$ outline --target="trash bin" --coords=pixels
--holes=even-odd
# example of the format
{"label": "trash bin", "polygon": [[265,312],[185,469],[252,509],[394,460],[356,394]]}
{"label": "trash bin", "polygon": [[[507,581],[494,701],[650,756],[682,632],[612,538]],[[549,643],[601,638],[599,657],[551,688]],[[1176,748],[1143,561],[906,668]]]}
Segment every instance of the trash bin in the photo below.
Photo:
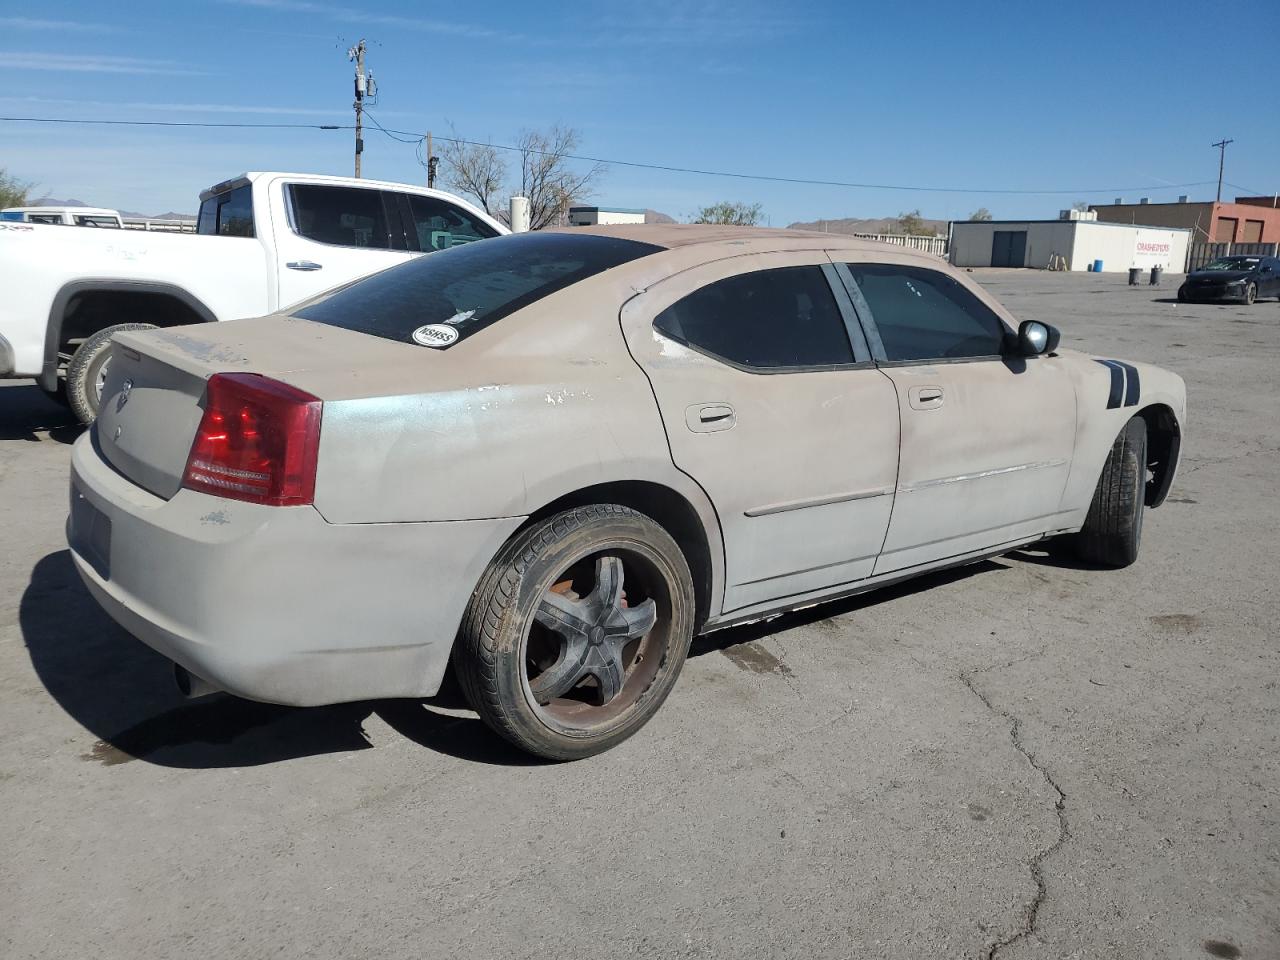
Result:
{"label": "trash bin", "polygon": [[1131,286],[1139,285],[1141,276],[1141,268],[1134,267],[1129,269],[1128,274],[1128,284]]}
{"label": "trash bin", "polygon": [[1159,285],[1163,271],[1163,267],[1157,265],[1152,267],[1150,274],[1149,285],[1154,286]]}
{"label": "trash bin", "polygon": [[1104,263],[1102,259],[1098,259],[1094,261],[1093,268],[1094,272],[1103,272],[1103,267]]}
{"label": "trash bin", "polygon": [[1093,272],[1095,268],[1095,264],[1091,262],[1092,263],[1087,263],[1086,268],[1087,272]]}

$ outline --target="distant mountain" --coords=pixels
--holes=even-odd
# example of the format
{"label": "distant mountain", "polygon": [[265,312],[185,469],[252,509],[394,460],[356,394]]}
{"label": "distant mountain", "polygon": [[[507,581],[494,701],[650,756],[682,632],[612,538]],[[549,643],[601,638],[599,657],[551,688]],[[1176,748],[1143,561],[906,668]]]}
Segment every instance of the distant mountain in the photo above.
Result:
{"label": "distant mountain", "polygon": [[[851,218],[835,219],[793,223],[789,225],[790,229],[806,230],[842,234],[868,233],[873,234],[894,233],[898,231],[898,222],[896,218],[865,219]],[[947,235],[948,221],[926,219],[922,221],[926,228],[932,229],[938,235]]]}
{"label": "distant mountain", "polygon": [[666,214],[650,209],[645,209],[645,224],[670,224],[679,222],[676,219]]}
{"label": "distant mountain", "polygon": [[45,197],[29,201],[29,206],[81,207],[93,206],[80,200],[72,199],[65,200]]}
{"label": "distant mountain", "polygon": [[[194,214],[178,213],[172,211],[159,214],[145,214],[129,211],[119,210],[121,216],[127,218],[162,220],[178,219],[183,220],[196,220]],[[58,199],[45,197],[30,202],[29,206],[72,207],[86,207],[96,206],[77,199]]]}

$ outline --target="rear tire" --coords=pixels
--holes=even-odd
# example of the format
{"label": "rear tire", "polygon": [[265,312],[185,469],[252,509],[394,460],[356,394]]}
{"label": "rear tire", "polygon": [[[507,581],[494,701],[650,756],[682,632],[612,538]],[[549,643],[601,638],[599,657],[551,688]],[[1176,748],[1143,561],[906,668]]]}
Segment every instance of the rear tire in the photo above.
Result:
{"label": "rear tire", "polygon": [[1084,525],[1074,540],[1077,556],[1090,563],[1116,568],[1128,566],[1137,559],[1141,540],[1147,468],[1147,430],[1145,421],[1140,417],[1133,417],[1125,426],[1115,441],[1103,469]]}
{"label": "rear tire", "polygon": [[[454,649],[454,666],[467,700],[492,730],[528,753],[554,760],[580,759],[609,749],[635,734],[658,710],[675,683],[688,652],[694,625],[696,595],[683,553],[665,529],[645,515],[617,504],[596,504],[566,510],[522,530],[494,559],[473,594]],[[596,610],[588,620],[590,639],[574,647],[564,625],[548,626],[547,608],[569,608],[570,624],[576,610]],[[610,689],[601,673],[591,674],[591,659],[607,644],[606,631],[617,639],[617,681]],[[600,573],[616,562],[617,598],[610,620],[591,601],[607,593],[608,579]],[[642,624],[628,635],[613,629],[629,617]],[[572,663],[586,663],[584,675],[571,667]]]}
{"label": "rear tire", "polygon": [[68,405],[80,422],[87,425],[96,419],[101,398],[101,391],[111,356],[110,347],[114,333],[126,331],[155,329],[155,325],[142,323],[122,323],[99,330],[83,341],[73,355],[66,369],[65,389]]}

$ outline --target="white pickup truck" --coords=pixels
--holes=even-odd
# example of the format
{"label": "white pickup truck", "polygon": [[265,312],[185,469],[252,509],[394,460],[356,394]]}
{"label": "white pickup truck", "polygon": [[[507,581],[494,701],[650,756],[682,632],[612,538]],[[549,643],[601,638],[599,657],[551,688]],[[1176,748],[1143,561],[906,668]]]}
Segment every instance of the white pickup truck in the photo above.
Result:
{"label": "white pickup truck", "polygon": [[421,254],[509,232],[501,223],[458,197],[424,187],[351,178],[258,172],[223,182],[202,193],[196,235],[71,229],[37,223],[0,221],[0,379],[34,378],[50,394],[65,400],[84,423],[95,419],[113,332],[118,330],[173,326],[262,315]]}

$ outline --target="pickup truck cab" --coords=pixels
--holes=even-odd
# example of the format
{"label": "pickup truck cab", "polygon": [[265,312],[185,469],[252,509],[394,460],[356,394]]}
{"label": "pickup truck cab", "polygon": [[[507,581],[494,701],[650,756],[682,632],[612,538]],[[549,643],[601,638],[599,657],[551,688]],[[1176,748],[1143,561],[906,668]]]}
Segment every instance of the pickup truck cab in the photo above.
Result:
{"label": "pickup truck cab", "polygon": [[107,234],[16,220],[0,220],[0,288],[6,291],[5,309],[0,314],[0,379],[34,378],[49,394],[65,400],[83,423],[94,420],[110,357],[109,344],[115,331],[219,321],[267,314],[419,255],[510,232],[487,213],[451,194],[412,185],[319,175],[256,172],[220,183],[202,193],[196,235],[120,230]]}
{"label": "pickup truck cab", "polygon": [[83,207],[34,206],[6,208],[0,211],[0,221],[80,226],[95,228],[108,228],[123,229],[124,223],[121,214],[115,210],[103,208]]}

